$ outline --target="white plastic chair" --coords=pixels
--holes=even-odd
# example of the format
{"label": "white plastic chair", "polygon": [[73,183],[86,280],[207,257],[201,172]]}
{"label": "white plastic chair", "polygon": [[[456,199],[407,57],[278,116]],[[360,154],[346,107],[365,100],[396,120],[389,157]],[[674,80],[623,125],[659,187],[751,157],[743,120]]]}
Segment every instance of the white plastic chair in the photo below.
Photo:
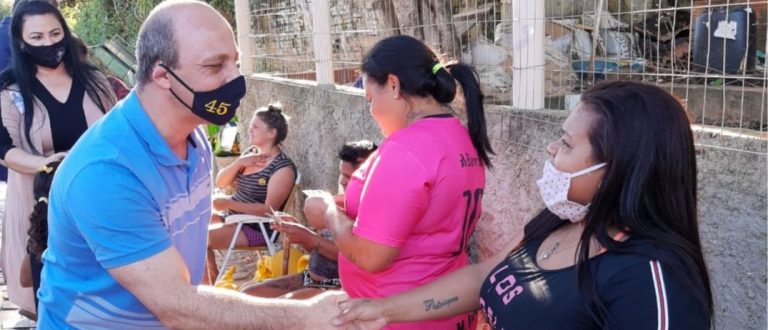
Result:
{"label": "white plastic chair", "polygon": [[[248,250],[264,248],[260,246],[254,247],[236,247],[236,243],[243,225],[246,224],[257,223],[264,238],[266,243],[266,247],[270,256],[274,256],[277,249],[276,240],[278,232],[273,230],[271,237],[267,234],[266,225],[272,222],[272,218],[251,215],[247,214],[236,214],[225,217],[225,225],[237,223],[237,226],[230,244],[223,260],[216,282],[218,282],[224,274],[233,250],[237,249]],[[295,195],[300,184],[301,177],[301,173],[297,172],[296,180],[285,204],[286,209],[295,202]]]}

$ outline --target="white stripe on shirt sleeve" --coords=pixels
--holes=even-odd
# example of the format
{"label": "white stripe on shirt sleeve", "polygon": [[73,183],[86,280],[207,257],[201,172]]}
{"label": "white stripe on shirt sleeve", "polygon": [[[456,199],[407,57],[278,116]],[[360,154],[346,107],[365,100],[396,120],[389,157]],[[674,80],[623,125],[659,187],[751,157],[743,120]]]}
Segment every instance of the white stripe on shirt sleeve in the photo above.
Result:
{"label": "white stripe on shirt sleeve", "polygon": [[657,309],[657,322],[659,330],[669,330],[668,307],[668,303],[664,279],[661,264],[657,261],[650,261],[650,268],[654,286],[653,286],[656,297]]}

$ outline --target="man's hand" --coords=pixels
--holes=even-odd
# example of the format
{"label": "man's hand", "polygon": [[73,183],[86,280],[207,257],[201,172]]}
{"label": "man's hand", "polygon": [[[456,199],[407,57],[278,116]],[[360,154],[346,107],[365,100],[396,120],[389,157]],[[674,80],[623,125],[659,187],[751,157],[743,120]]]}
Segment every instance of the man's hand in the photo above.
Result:
{"label": "man's hand", "polygon": [[349,320],[342,324],[335,321],[335,317],[339,313],[340,303],[347,301],[348,297],[344,292],[338,291],[329,291],[313,298],[309,302],[311,310],[301,315],[307,318],[302,322],[309,327],[306,328],[319,329],[337,329],[360,330],[371,330],[380,329],[387,324],[380,321],[364,321],[361,319]]}
{"label": "man's hand", "polygon": [[380,307],[379,301],[366,299],[354,299],[341,301],[338,305],[341,313],[332,320],[332,324],[341,328],[359,330],[367,330],[380,329],[387,325],[388,321],[385,316],[383,311]]}

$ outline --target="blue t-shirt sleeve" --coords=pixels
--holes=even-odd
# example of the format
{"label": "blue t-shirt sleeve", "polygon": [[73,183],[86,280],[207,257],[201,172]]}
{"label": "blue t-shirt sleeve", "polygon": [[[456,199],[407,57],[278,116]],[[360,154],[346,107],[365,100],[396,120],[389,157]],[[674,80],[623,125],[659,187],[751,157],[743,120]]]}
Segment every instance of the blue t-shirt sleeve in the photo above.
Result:
{"label": "blue t-shirt sleeve", "polygon": [[165,250],[172,245],[169,232],[165,228],[159,208],[151,194],[138,178],[125,168],[119,165],[110,163],[96,163],[85,166],[75,177],[67,189],[64,201],[70,216],[102,267],[109,269],[141,261]]}
{"label": "blue t-shirt sleeve", "polygon": [[609,316],[606,329],[709,329],[709,323],[702,307],[696,300],[692,292],[684,287],[680,282],[670,275],[660,263],[656,260],[639,263],[618,272],[603,286],[602,291],[603,300],[608,310]]}

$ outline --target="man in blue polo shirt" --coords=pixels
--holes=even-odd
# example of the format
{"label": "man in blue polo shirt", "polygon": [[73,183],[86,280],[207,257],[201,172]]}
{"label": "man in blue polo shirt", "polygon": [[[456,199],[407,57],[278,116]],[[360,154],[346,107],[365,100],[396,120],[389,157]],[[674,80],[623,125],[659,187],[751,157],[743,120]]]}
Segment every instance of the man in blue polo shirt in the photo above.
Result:
{"label": "man in blue polo shirt", "polygon": [[341,297],[329,295],[320,300],[305,302],[263,300],[200,284],[204,270],[208,221],[211,213],[211,152],[200,126],[205,123],[224,124],[230,120],[245,93],[245,81],[237,67],[238,55],[231,28],[222,17],[205,2],[187,1],[165,1],[154,9],[142,26],[137,43],[138,72],[136,89],[82,136],[59,168],[50,193],[48,248],[45,253],[41,287],[38,294],[40,302],[39,327],[45,329],[82,328],[93,329],[208,328],[330,328],[330,318],[338,312],[334,302]]}

